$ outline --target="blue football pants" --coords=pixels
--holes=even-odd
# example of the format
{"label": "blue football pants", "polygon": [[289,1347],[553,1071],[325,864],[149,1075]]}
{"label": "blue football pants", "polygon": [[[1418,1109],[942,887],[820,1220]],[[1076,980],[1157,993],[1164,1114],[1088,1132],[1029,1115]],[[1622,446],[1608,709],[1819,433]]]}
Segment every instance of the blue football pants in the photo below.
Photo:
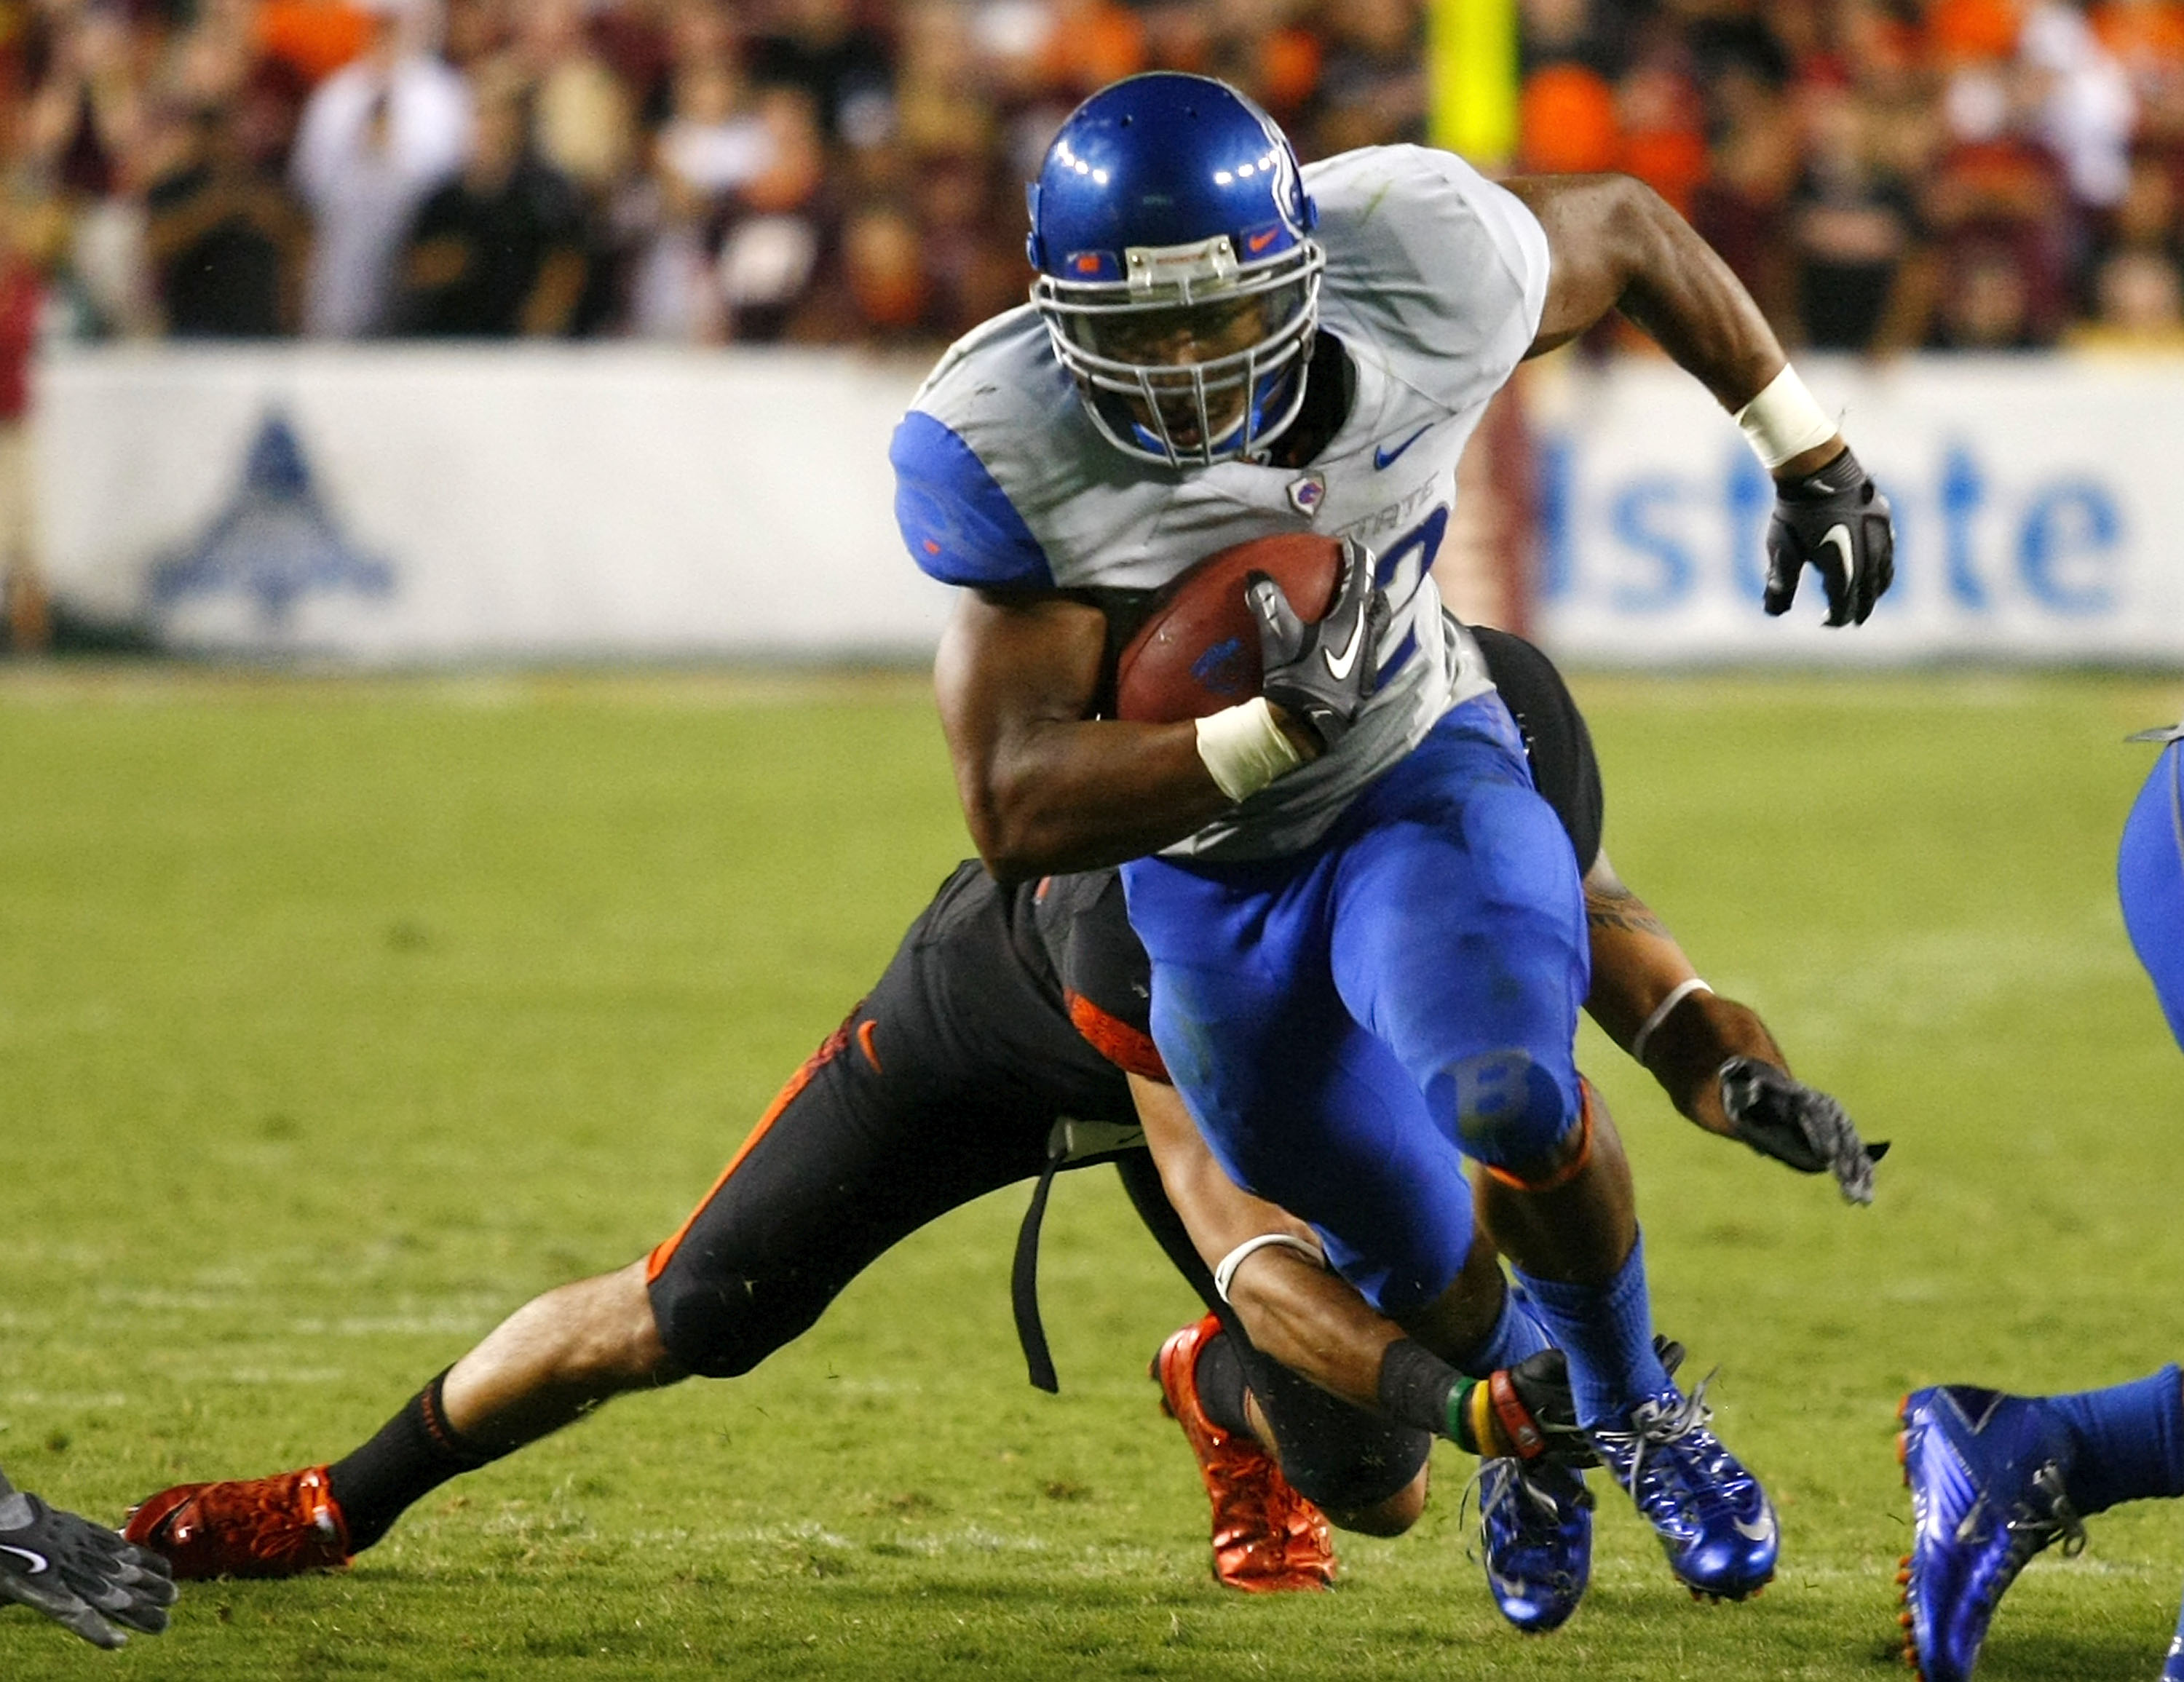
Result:
{"label": "blue football pants", "polygon": [[1590,977],[1582,889],[1568,835],[1533,788],[1520,738],[1500,696],[1490,693],[1451,710],[1415,749],[1360,794],[1320,844],[1298,855],[1234,866],[1151,857],[1124,867],[1130,916],[1153,961],[1152,1030],[1167,1068],[1220,1162],[1236,1182],[1313,1224],[1333,1264],[1384,1312],[1429,1303],[1451,1284],[1473,1242],[1472,1198],[1463,1158],[1504,1167],[1540,1162],[1578,1122],[1580,1098],[1572,1044]]}

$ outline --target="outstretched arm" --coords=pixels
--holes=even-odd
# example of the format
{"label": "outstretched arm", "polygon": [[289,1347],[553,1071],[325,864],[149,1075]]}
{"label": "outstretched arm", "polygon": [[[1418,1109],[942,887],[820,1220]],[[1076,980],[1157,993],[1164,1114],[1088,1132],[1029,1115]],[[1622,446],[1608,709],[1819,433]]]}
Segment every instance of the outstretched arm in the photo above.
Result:
{"label": "outstretched arm", "polygon": [[1839,1102],[1791,1078],[1786,1057],[1762,1019],[1745,1004],[1715,994],[1700,977],[1673,935],[1651,909],[1620,881],[1603,851],[1584,880],[1594,979],[1585,1007],[1612,1039],[1652,1072],[1680,1112],[1704,1128],[1744,1142],[1803,1172],[1832,1172],[1846,1200],[1868,1204],[1873,1196],[1873,1165],[1888,1148],[1884,1142],[1866,1146]]}
{"label": "outstretched arm", "polygon": [[1722,1064],[1734,1056],[1751,1055],[1788,1072],[1787,1060],[1763,1022],[1748,1006],[1708,989],[1674,935],[1650,906],[1622,882],[1603,850],[1583,883],[1594,975],[1585,1009],[1620,1049],[1635,1056],[1655,1078],[1680,1112],[1704,1129],[1733,1138],[1736,1130],[1722,1107],[1719,1076]]}
{"label": "outstretched arm", "polygon": [[1731,412],[1778,484],[1778,506],[1769,533],[1766,610],[1778,615],[1790,607],[1802,565],[1808,562],[1822,571],[1832,626],[1864,621],[1893,578],[1893,536],[1889,505],[1798,379],[1758,307],[1719,255],[1652,189],[1626,175],[1515,177],[1505,185],[1530,209],[1546,231],[1550,253],[1548,293],[1530,355],[1554,349],[1618,309],[1645,331]]}

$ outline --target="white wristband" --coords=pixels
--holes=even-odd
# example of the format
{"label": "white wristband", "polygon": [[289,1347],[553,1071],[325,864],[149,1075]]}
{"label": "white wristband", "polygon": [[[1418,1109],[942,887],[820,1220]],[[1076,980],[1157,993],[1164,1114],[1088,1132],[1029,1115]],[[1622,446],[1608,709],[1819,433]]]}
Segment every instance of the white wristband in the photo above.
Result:
{"label": "white wristband", "polygon": [[1702,979],[1694,977],[1680,984],[1663,1000],[1634,1035],[1630,1050],[1630,1056],[1642,1064],[1646,1048],[1651,1038],[1676,1007],[1686,998],[1696,992],[1713,993],[1713,989]]}
{"label": "white wristband", "polygon": [[1736,413],[1734,419],[1763,465],[1771,471],[1799,454],[1829,441],[1838,432],[1836,423],[1820,408],[1794,370],[1787,365],[1759,393]]}
{"label": "white wristband", "polygon": [[1319,1247],[1301,1238],[1287,1233],[1268,1233],[1253,1237],[1235,1247],[1217,1265],[1213,1274],[1217,1294],[1224,1302],[1231,1301],[1229,1289],[1236,1273],[1244,1261],[1261,1249],[1273,1246],[1288,1247],[1310,1257],[1315,1263],[1325,1267],[1325,1256]]}
{"label": "white wristband", "polygon": [[1195,720],[1197,754],[1218,787],[1231,800],[1240,802],[1303,762],[1301,755],[1274,721],[1268,702],[1262,696]]}

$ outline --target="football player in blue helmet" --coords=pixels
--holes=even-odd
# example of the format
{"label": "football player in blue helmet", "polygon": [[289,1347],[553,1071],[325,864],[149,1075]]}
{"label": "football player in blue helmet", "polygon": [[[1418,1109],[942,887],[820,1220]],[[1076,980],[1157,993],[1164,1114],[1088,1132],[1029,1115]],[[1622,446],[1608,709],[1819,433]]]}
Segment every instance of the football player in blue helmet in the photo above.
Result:
{"label": "football player in blue helmet", "polygon": [[1289,142],[1263,111],[1232,90],[1194,78],[1156,75],[1136,79],[1077,111],[1051,144],[1039,180],[1029,187],[1028,256],[1038,274],[1032,292],[1057,360],[1076,377],[1093,425],[1126,454],[1172,466],[1247,458],[1290,425],[1303,404],[1326,253],[1311,235],[1317,214]]}
{"label": "football player in blue helmet", "polygon": [[[1779,1547],[1773,1507],[1658,1358],[1630,1171],[1610,1117],[1574,1066],[1574,1031],[1588,981],[1585,901],[1573,853],[1524,769],[1522,739],[1471,633],[1444,618],[1429,572],[1451,518],[1457,462],[1487,404],[1524,359],[1568,342],[1617,309],[1646,328],[1730,411],[1778,484],[1766,606],[1784,611],[1808,561],[1823,573],[1831,624],[1863,621],[1892,572],[1890,510],[1729,269],[1650,188],[1615,175],[1489,181],[1454,155],[1414,147],[1368,148],[1301,167],[1272,120],[1234,90],[1206,78],[1157,72],[1101,90],[1062,124],[1030,194],[1032,298],[960,340],[922,386],[892,442],[899,521],[913,560],[961,593],[936,667],[936,689],[969,827],[987,867],[1005,882],[1121,863],[1132,922],[1151,956],[1153,1035],[1194,1122],[1231,1179],[1310,1223],[1329,1263],[1421,1344],[1435,1345],[1438,1308],[1490,1231],[1568,1366],[1579,1420],[1600,1461],[1656,1530],[1676,1577],[1699,1595],[1742,1599],[1772,1576]],[[1203,719],[1160,724],[1109,717],[1112,655],[1154,593],[1220,549],[1300,529],[1346,540],[1332,604],[1304,625],[1271,581],[1249,582],[1265,674],[1257,696]],[[1574,1478],[1510,1482],[1499,1495],[1575,1536],[1587,1494]],[[1582,1585],[1574,1574],[1532,1628],[1566,1617]],[[1763,1110],[1763,1081],[1739,1099]]]}
{"label": "football player in blue helmet", "polygon": [[[1908,1655],[1927,1682],[1963,1682],[1972,1674],[2000,1598],[2033,1556],[2060,1540],[2067,1553],[2081,1550],[2087,1539],[2082,1519],[2127,1500],[2184,1495],[2184,1389],[2174,1363],[2143,1378],[2080,1394],[2027,1397],[1959,1384],[1921,1389],[1904,1398],[1899,1450],[1914,1506],[1914,1545],[1902,1573]],[[2179,1045],[2184,1048],[2184,725],[2134,737],[2165,744],[2126,819],[2118,862],[2118,890],[2128,931]],[[2160,1674],[2165,1682],[2184,1682],[2184,1619]]]}

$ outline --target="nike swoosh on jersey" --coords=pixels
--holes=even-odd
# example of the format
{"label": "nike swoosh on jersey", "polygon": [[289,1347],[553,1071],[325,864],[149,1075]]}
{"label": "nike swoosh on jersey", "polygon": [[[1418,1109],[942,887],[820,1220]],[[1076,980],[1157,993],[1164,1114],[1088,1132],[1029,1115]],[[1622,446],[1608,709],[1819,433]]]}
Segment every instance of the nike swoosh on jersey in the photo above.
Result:
{"label": "nike swoosh on jersey", "polygon": [[1339,682],[1346,679],[1356,661],[1361,647],[1366,615],[1362,606],[1353,626],[1353,631],[1348,647],[1339,658],[1330,649],[1323,650],[1330,675]]}
{"label": "nike swoosh on jersey", "polygon": [[1384,470],[1390,465],[1415,443],[1431,426],[1429,422],[1390,449],[1384,447],[1376,447],[1374,454],[1374,465],[1376,470]]}
{"label": "nike swoosh on jersey", "polygon": [[31,1574],[40,1574],[51,1569],[51,1562],[48,1558],[33,1551],[8,1545],[0,1545],[0,1553],[12,1554],[29,1562]]}

